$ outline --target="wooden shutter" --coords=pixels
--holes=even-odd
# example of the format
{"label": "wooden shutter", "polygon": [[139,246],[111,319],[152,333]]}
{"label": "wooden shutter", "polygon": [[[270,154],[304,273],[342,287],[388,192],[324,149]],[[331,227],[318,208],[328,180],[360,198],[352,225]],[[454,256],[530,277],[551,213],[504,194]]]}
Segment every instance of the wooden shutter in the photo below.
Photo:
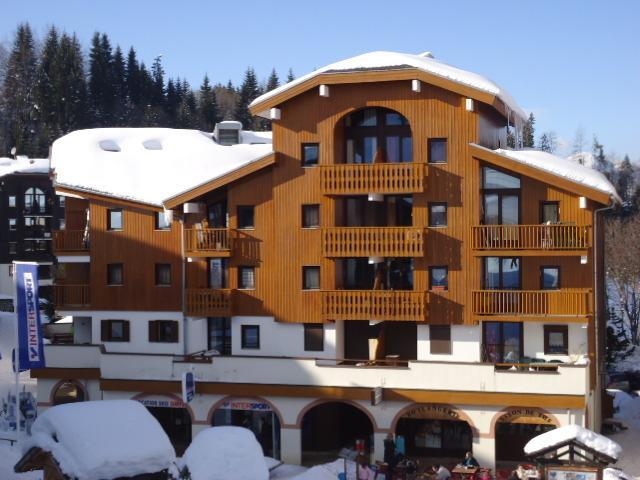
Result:
{"label": "wooden shutter", "polygon": [[129,342],[130,340],[130,322],[128,321],[124,321],[123,324],[123,332],[124,336],[123,341]]}
{"label": "wooden shutter", "polygon": [[110,321],[108,320],[102,320],[101,323],[101,341],[105,342],[110,340]]}
{"label": "wooden shutter", "polygon": [[149,330],[149,342],[158,342],[157,333],[156,321],[150,321],[148,322]]}

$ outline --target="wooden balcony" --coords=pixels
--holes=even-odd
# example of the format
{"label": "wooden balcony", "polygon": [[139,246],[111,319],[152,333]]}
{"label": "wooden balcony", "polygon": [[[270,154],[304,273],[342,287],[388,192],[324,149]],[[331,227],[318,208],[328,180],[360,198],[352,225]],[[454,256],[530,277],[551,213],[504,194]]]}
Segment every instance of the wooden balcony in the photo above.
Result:
{"label": "wooden balcony", "polygon": [[85,230],[58,230],[53,232],[54,250],[56,254],[88,254],[89,250],[89,240]]}
{"label": "wooden balcony", "polygon": [[481,290],[473,291],[473,313],[480,316],[499,317],[524,317],[528,316],[535,317],[585,317],[593,314],[592,299],[592,293],[590,289],[562,289],[558,290]]}
{"label": "wooden balcony", "polygon": [[428,293],[423,291],[360,290],[337,290],[335,291],[322,291],[322,319],[327,320],[378,320],[401,321],[426,321],[427,299]]}
{"label": "wooden balcony", "polygon": [[321,189],[324,194],[333,195],[360,194],[374,193],[389,194],[419,192],[424,191],[425,181],[425,165],[421,163],[380,163],[376,164],[338,164],[321,166]]}
{"label": "wooden balcony", "polygon": [[90,288],[88,284],[76,284],[64,285],[56,284],[54,287],[54,296],[56,308],[64,310],[81,309],[86,309],[90,308]]}
{"label": "wooden balcony", "polygon": [[208,228],[204,229],[184,229],[185,252],[188,257],[227,257],[231,256],[235,238],[235,230],[226,228]]}
{"label": "wooden balcony", "polygon": [[393,257],[420,257],[424,255],[424,232],[423,228],[405,227],[337,227],[322,229],[322,242],[323,254],[327,257],[366,257],[370,256]]}
{"label": "wooden balcony", "polygon": [[218,289],[201,288],[197,289],[186,289],[185,294],[185,313],[187,316],[218,317],[227,317],[232,315],[232,304],[233,290],[229,289]]}
{"label": "wooden balcony", "polygon": [[538,255],[543,251],[553,252],[553,255],[583,255],[592,245],[591,226],[583,226],[564,224],[557,224],[549,225],[543,224],[541,225],[484,225],[472,227],[472,248],[481,252],[475,252],[484,255],[488,255],[496,252],[515,251],[528,251],[529,254]]}

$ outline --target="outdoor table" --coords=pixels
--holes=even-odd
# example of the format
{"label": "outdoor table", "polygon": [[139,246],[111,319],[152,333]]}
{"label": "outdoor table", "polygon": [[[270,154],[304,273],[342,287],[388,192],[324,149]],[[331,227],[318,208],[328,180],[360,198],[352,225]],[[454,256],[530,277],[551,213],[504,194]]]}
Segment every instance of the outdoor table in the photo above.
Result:
{"label": "outdoor table", "polygon": [[457,466],[451,470],[452,475],[459,475],[462,480],[466,479],[466,478],[474,476],[479,470],[479,468],[477,467],[471,467]]}

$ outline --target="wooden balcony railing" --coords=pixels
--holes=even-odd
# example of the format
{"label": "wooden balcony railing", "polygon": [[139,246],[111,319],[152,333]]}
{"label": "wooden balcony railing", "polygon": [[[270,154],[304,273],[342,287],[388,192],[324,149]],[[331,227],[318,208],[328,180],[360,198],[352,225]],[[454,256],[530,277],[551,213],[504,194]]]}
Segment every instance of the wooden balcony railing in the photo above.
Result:
{"label": "wooden balcony railing", "polygon": [[334,228],[323,228],[322,233],[322,240],[323,254],[328,257],[356,257],[377,256],[400,257],[420,257],[424,255],[424,230],[420,228],[408,227],[338,227]]}
{"label": "wooden balcony railing", "polygon": [[54,243],[54,251],[58,253],[89,252],[89,240],[85,230],[58,230],[53,233]]}
{"label": "wooden balcony railing", "polygon": [[62,285],[56,284],[54,287],[54,295],[56,307],[62,309],[75,309],[90,308],[90,288],[88,284],[74,285]]}
{"label": "wooden balcony railing", "polygon": [[198,289],[186,289],[185,302],[185,313],[189,316],[220,316],[222,317],[231,316],[232,312],[232,290],[228,289],[217,289],[202,288]]}
{"label": "wooden balcony railing", "polygon": [[477,315],[500,316],[508,316],[512,315],[525,316],[586,316],[593,313],[591,289],[561,289],[559,290],[485,290],[473,291],[473,313]]}
{"label": "wooden balcony railing", "polygon": [[230,256],[232,251],[235,237],[235,230],[226,228],[208,228],[204,229],[184,229],[185,241],[185,251],[188,256]]}
{"label": "wooden balcony railing", "polygon": [[377,164],[338,164],[321,166],[321,187],[324,194],[355,194],[378,193],[385,194],[419,192],[424,191],[425,179],[425,165],[421,163],[379,163]]}
{"label": "wooden balcony railing", "polygon": [[592,246],[591,226],[583,226],[563,224],[555,224],[549,225],[544,224],[540,225],[485,225],[472,227],[472,245],[475,250],[585,250]]}
{"label": "wooden balcony railing", "polygon": [[426,321],[427,292],[419,291],[361,290],[338,290],[334,291],[322,291],[322,317],[326,320],[369,320]]}

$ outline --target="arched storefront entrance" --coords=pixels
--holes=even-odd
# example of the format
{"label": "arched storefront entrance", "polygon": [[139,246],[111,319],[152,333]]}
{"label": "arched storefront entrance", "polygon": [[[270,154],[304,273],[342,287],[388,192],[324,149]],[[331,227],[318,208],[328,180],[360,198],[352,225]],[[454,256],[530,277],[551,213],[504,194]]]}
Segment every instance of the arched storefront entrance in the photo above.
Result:
{"label": "arched storefront entrance", "polygon": [[273,408],[271,404],[261,399],[251,398],[247,399],[226,399],[215,407],[211,417],[211,426],[233,425],[247,428],[253,432],[261,445],[265,455],[278,459],[280,458],[280,442],[281,426],[279,417]]}
{"label": "arched storefront entrance", "polygon": [[182,401],[176,397],[167,399],[150,397],[151,398],[144,397],[140,398],[133,398],[145,406],[148,410],[158,421],[171,441],[178,456],[182,455],[191,442],[192,438],[192,417],[190,412]]}
{"label": "arched storefront entrance", "polygon": [[334,460],[342,448],[354,449],[356,440],[363,440],[365,444],[365,449],[370,450],[374,428],[373,424],[369,417],[364,411],[352,404],[339,401],[331,401],[317,404],[303,412],[301,420],[302,444],[302,465],[316,464]]}
{"label": "arched storefront entrance", "polygon": [[496,464],[500,467],[510,468],[513,464],[525,461],[524,447],[529,440],[540,434],[558,427],[558,421],[550,414],[540,409],[534,408],[512,407],[499,413],[494,420]]}
{"label": "arched storefront entrance", "polygon": [[395,423],[395,434],[404,438],[407,455],[411,457],[428,457],[430,462],[437,460],[444,464],[450,463],[449,459],[455,463],[460,461],[466,452],[472,451],[473,439],[473,428],[459,411],[449,405],[441,404],[421,404],[412,406],[400,413]]}

